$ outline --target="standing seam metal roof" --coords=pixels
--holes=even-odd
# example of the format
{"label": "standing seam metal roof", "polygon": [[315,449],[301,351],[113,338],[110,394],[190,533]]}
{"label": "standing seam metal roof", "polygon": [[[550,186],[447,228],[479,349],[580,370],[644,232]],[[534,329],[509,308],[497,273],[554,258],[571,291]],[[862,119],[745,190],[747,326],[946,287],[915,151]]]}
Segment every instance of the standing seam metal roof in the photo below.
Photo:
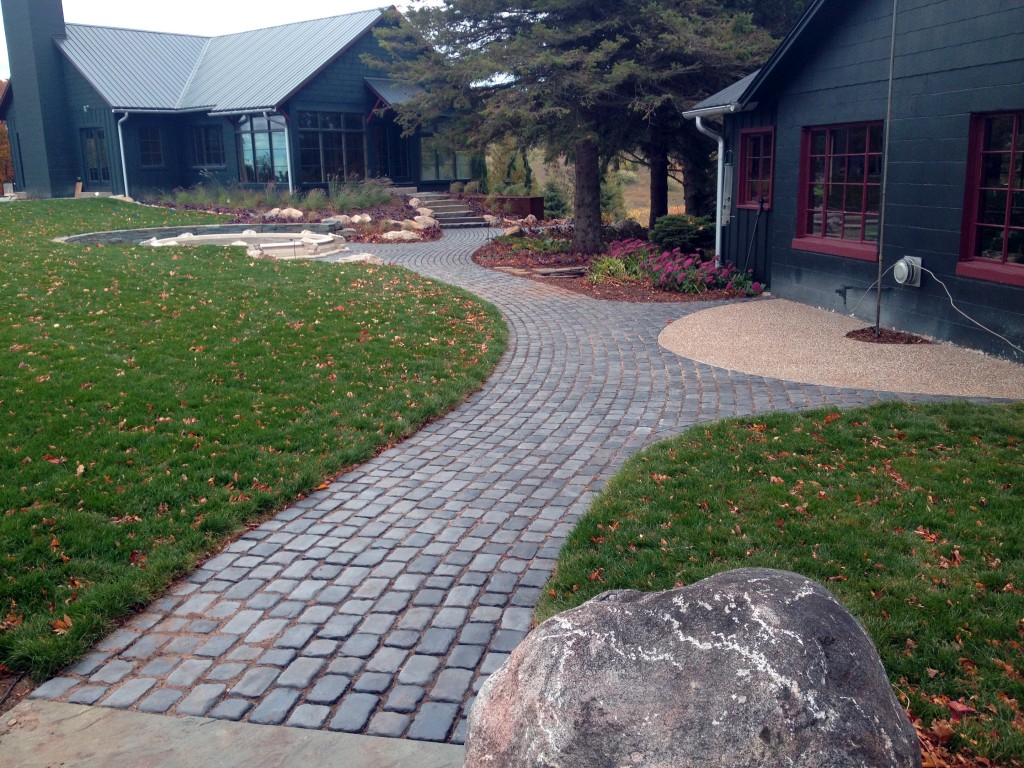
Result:
{"label": "standing seam metal roof", "polygon": [[71,24],[66,25],[67,36],[56,43],[71,64],[84,76],[113,109],[231,112],[274,108],[285,101],[382,18],[382,11],[374,10],[211,38]]}

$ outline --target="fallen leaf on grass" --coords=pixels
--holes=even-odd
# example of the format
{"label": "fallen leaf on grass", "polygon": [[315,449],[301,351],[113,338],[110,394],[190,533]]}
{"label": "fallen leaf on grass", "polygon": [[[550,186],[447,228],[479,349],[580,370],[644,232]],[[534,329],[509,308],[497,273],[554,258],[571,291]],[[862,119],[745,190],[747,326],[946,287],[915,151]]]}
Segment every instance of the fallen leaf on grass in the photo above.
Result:
{"label": "fallen leaf on grass", "polygon": [[62,619],[58,619],[54,621],[50,622],[50,624],[53,629],[53,633],[57,635],[66,635],[73,625],[72,619],[69,616],[65,614]]}
{"label": "fallen leaf on grass", "polygon": [[953,722],[957,722],[967,715],[976,714],[978,711],[961,701],[951,701],[953,700],[947,702],[946,706],[951,712]]}

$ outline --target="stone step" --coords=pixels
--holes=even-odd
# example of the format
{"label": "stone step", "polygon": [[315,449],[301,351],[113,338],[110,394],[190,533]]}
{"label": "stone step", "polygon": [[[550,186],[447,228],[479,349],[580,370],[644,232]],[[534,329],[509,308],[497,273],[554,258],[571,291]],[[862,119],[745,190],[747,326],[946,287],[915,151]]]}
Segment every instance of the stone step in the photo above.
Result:
{"label": "stone step", "polygon": [[434,218],[439,220],[442,219],[449,219],[453,217],[466,216],[480,216],[476,211],[472,211],[467,208],[454,209],[450,211],[439,211],[435,208],[430,208],[434,213]]}
{"label": "stone step", "polygon": [[489,226],[484,218],[478,218],[476,219],[468,219],[457,222],[441,222],[441,229],[459,229],[480,228],[484,228]]}
{"label": "stone step", "polygon": [[424,205],[432,210],[437,211],[469,210],[468,206],[461,202],[455,201],[423,201]]}

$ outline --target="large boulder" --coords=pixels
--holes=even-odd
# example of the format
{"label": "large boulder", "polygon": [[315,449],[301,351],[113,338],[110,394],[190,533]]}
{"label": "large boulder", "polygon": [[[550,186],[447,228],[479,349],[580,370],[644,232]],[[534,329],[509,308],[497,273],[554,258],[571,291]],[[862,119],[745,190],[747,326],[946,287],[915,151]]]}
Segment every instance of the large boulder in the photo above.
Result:
{"label": "large boulder", "polygon": [[862,627],[825,588],[797,574],[764,569],[744,569],[716,575],[688,587],[659,593],[609,592],[549,620],[533,631],[484,685],[471,712],[465,765],[469,768],[618,768],[724,766],[732,768],[786,768],[920,767],[921,755],[913,729],[894,695],[874,647]]}

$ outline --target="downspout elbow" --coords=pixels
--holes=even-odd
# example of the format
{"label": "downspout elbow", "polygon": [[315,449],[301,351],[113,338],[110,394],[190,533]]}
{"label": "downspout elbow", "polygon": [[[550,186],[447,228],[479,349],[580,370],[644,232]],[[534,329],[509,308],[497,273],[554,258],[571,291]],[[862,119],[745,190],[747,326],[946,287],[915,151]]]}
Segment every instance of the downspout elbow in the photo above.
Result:
{"label": "downspout elbow", "polygon": [[128,120],[130,113],[125,111],[124,115],[117,123],[120,155],[125,198],[130,196],[125,148],[123,126]]}
{"label": "downspout elbow", "polygon": [[716,266],[721,266],[724,221],[723,223],[725,162],[725,139],[723,135],[706,126],[701,116],[696,116],[695,124],[698,131],[716,141],[718,146],[716,212],[716,223],[715,262]]}

